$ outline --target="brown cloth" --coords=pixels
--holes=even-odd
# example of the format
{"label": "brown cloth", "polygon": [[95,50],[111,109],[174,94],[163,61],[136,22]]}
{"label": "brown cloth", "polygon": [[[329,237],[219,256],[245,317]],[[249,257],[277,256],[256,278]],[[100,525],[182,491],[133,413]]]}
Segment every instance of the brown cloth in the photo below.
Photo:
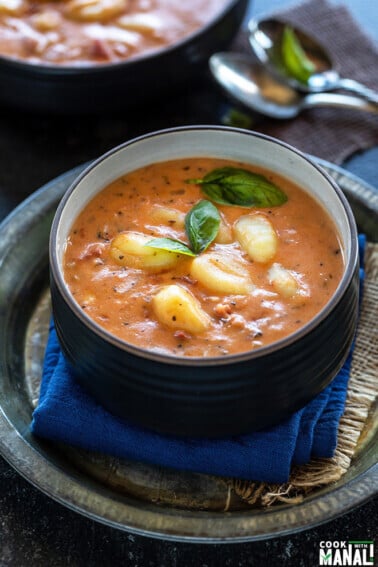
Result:
{"label": "brown cloth", "polygon": [[[370,148],[378,144],[378,115],[340,108],[313,108],[303,112],[297,118],[283,121],[267,118],[256,120],[252,127],[253,129],[280,139],[305,152],[338,164],[357,151]],[[330,51],[336,68],[342,77],[354,79],[378,91],[378,50],[370,39],[361,30],[345,6],[332,6],[324,0],[311,0],[284,11],[274,12],[275,15],[314,36]],[[247,35],[244,31],[237,39],[233,47],[233,51],[245,51],[251,53]]]}

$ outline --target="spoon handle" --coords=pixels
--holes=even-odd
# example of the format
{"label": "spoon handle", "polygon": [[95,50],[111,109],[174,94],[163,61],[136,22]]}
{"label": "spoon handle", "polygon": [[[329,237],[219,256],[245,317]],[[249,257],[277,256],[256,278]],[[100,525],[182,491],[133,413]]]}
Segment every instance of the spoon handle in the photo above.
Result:
{"label": "spoon handle", "polygon": [[357,110],[378,114],[378,104],[372,103],[365,99],[348,95],[329,93],[316,93],[307,95],[302,99],[301,109],[315,107],[339,107]]}
{"label": "spoon handle", "polygon": [[345,78],[340,78],[336,86],[343,89],[348,90],[357,94],[358,94],[370,102],[378,105],[378,93],[373,90],[354,80]]}

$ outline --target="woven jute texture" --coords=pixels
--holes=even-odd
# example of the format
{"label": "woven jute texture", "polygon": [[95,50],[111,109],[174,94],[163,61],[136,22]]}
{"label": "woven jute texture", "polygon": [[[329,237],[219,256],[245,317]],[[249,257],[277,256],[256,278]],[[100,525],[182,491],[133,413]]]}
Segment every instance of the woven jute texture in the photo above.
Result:
{"label": "woven jute texture", "polygon": [[364,289],[352,363],[344,414],[340,421],[338,433],[338,443],[334,457],[330,459],[312,459],[308,464],[294,467],[288,483],[279,485],[230,479],[228,483],[230,493],[234,492],[244,501],[253,506],[269,506],[276,503],[289,503],[294,504],[302,501],[304,497],[314,490],[338,481],[349,468],[358,448],[360,439],[364,433],[365,427],[378,395],[378,335],[377,331],[378,311],[378,244],[368,243],[365,255],[365,274]]}
{"label": "woven jute texture", "polygon": [[[337,108],[314,108],[305,111],[296,118],[284,121],[257,117],[251,125],[254,130],[279,138],[303,151],[339,164],[358,150],[368,149],[378,143],[378,115],[353,110]],[[278,16],[283,20],[296,26],[319,40],[330,52],[335,65],[341,76],[357,80],[373,89],[378,90],[378,49],[371,39],[364,34],[345,6],[330,5],[324,0],[312,0],[307,2],[296,4],[288,10],[269,14]],[[256,60],[249,45],[247,33],[242,30],[232,47],[232,51],[241,51],[250,54],[252,60]]]}

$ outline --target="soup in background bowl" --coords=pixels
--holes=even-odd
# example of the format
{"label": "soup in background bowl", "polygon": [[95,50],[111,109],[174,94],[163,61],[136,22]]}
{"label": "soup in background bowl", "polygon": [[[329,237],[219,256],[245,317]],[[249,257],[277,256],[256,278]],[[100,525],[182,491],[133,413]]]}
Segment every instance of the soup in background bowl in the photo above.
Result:
{"label": "soup in background bowl", "polygon": [[219,127],[186,127],[149,134],[114,149],[89,167],[67,192],[58,209],[51,232],[50,255],[53,311],[60,344],[80,383],[111,412],[141,425],[172,434],[220,436],[238,434],[274,424],[309,401],[332,380],[347,356],[356,326],[358,295],[357,233],[352,213],[342,193],[324,171],[303,154],[281,142],[252,132]]}
{"label": "soup in background bowl", "polygon": [[226,0],[192,0],[191,5],[175,0],[67,0],[43,1],[37,2],[29,0],[3,0],[0,6],[0,55],[44,65],[83,66],[122,61],[163,49],[180,41],[206,25],[222,11],[226,4]]}
{"label": "soup in background bowl", "polygon": [[249,0],[195,1],[188,6],[173,0],[65,0],[33,2],[26,0],[4,0],[0,8],[0,101],[13,107],[48,113],[71,114],[109,114],[147,102],[157,104],[158,98],[191,87],[204,77],[209,56],[216,51],[226,50],[237,32],[246,12]]}

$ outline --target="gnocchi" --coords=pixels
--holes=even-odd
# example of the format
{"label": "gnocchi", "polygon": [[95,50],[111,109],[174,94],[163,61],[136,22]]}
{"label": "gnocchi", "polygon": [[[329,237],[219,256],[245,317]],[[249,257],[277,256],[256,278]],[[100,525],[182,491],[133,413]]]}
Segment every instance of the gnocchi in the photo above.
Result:
{"label": "gnocchi", "polygon": [[110,251],[110,255],[114,259],[116,263],[122,266],[148,270],[152,272],[158,272],[172,267],[177,264],[180,258],[179,254],[164,250],[160,250],[152,248],[146,245],[152,240],[149,236],[135,232],[126,232],[118,235],[112,240]]}
{"label": "gnocchi", "polygon": [[153,35],[155,34],[163,27],[161,19],[153,14],[143,13],[137,13],[135,14],[124,15],[117,20],[119,26],[125,29]]}
{"label": "gnocchi", "polygon": [[274,263],[269,270],[268,275],[270,282],[273,286],[276,291],[281,295],[286,298],[292,297],[298,293],[299,289],[299,285],[296,279],[291,272],[278,263]]}
{"label": "gnocchi", "polygon": [[204,286],[213,292],[224,294],[249,295],[254,289],[249,272],[240,260],[229,254],[223,248],[223,253],[220,251],[207,253],[197,257],[192,262],[190,270],[192,277],[199,281]]}
{"label": "gnocchi", "polygon": [[221,215],[221,218],[217,236],[216,235],[215,242],[216,242],[220,244],[229,244],[233,242],[233,238],[232,229],[230,225],[225,221],[224,216]]}
{"label": "gnocchi", "polygon": [[267,263],[273,259],[277,251],[278,241],[276,233],[270,221],[264,215],[258,214],[246,215],[239,218],[235,224],[234,229],[236,237],[242,247],[253,261],[263,263]]}
{"label": "gnocchi", "polygon": [[42,32],[46,32],[56,30],[59,26],[61,22],[61,18],[58,12],[52,11],[45,11],[41,13],[36,14],[32,17],[32,21],[34,26],[38,31]]}
{"label": "gnocchi", "polygon": [[151,220],[156,223],[161,223],[169,225],[173,228],[178,229],[183,229],[185,224],[185,213],[172,208],[159,205],[154,205],[151,210]]}
{"label": "gnocchi", "polygon": [[66,16],[70,17],[70,18],[84,22],[105,22],[123,13],[127,9],[128,0],[69,0],[66,6],[65,11]]}
{"label": "gnocchi", "polygon": [[198,334],[203,332],[210,327],[211,323],[210,318],[193,295],[181,286],[177,285],[170,285],[161,289],[154,297],[152,303],[154,312],[158,320],[163,324],[173,329],[180,329],[194,334]]}
{"label": "gnocchi", "polygon": [[3,14],[7,16],[16,16],[20,15],[25,11],[26,7],[24,0],[0,0],[0,15]]}

